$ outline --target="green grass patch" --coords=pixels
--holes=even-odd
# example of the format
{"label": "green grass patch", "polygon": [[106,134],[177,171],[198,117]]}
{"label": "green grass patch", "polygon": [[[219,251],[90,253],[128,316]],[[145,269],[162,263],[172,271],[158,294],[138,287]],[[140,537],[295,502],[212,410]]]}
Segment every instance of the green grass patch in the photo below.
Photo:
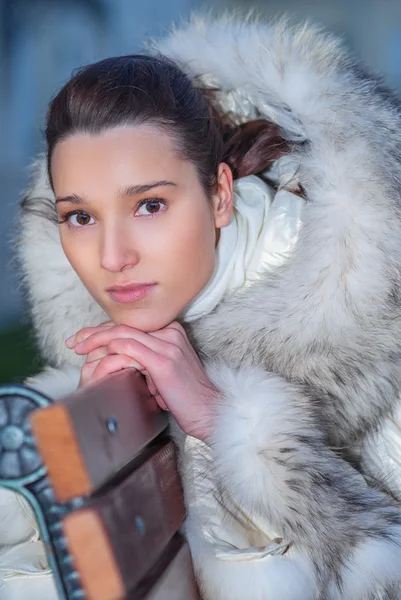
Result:
{"label": "green grass patch", "polygon": [[28,325],[16,324],[0,332],[0,384],[9,383],[21,383],[26,377],[37,373],[43,366],[40,359],[38,350],[36,348],[32,328]]}

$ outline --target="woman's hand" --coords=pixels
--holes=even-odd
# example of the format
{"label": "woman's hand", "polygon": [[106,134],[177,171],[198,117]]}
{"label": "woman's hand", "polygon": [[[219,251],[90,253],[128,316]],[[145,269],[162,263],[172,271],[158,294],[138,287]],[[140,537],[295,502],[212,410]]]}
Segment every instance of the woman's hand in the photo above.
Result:
{"label": "woman's hand", "polygon": [[207,377],[200,360],[191,345],[182,326],[178,322],[174,322],[156,332],[146,333],[128,326],[119,326],[104,324],[98,328],[87,328],[79,331],[69,346],[78,354],[87,356],[87,361],[83,367],[81,379],[85,382],[94,382],[117,370],[133,367],[143,372],[146,377],[149,389],[161,408],[171,410],[182,429],[188,434],[203,440],[207,438],[213,421],[214,407],[219,398],[218,391]]}
{"label": "woman's hand", "polygon": [[[100,347],[87,355],[85,362],[81,370],[81,375],[78,388],[84,387],[91,382],[93,373],[102,358],[108,355],[106,347]],[[65,343],[68,348],[73,349],[76,343],[85,339],[94,333],[106,330],[115,325],[111,320],[103,323],[98,326],[85,328],[80,330],[74,335],[65,340]]]}

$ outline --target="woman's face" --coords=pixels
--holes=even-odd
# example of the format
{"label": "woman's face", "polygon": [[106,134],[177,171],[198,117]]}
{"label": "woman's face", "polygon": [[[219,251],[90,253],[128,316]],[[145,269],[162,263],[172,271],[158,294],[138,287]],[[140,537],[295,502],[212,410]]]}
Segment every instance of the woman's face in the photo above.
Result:
{"label": "woman's face", "polygon": [[[219,167],[217,192],[211,199],[207,197],[199,181],[195,166],[190,162],[179,158],[171,137],[152,126],[132,127],[128,126],[110,129],[95,135],[83,133],[70,136],[57,144],[53,153],[51,167],[58,212],[61,243],[67,258],[89,292],[116,324],[126,324],[144,331],[152,331],[162,328],[175,319],[184,308],[205,286],[213,273],[215,262],[216,230],[229,224],[232,207],[232,178],[230,168],[223,163]],[[115,286],[129,286],[124,291],[109,290]]]}

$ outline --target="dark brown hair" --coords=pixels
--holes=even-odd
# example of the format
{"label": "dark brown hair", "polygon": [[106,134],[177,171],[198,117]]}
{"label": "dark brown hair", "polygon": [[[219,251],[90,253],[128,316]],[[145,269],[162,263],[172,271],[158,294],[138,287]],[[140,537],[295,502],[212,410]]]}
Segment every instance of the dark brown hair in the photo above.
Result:
{"label": "dark brown hair", "polygon": [[288,145],[281,136],[277,126],[265,120],[256,120],[237,126],[226,116],[221,116],[213,101],[213,91],[197,88],[190,79],[175,63],[162,56],[129,55],[120,57],[109,58],[82,68],[69,80],[50,103],[47,118],[46,134],[49,178],[51,183],[51,157],[56,144],[67,136],[77,132],[98,133],[114,126],[151,124],[172,135],[180,157],[192,161],[196,167],[200,181],[208,195],[215,189],[217,169],[220,162],[226,162],[232,169],[234,178],[261,173],[276,159],[289,150]]}

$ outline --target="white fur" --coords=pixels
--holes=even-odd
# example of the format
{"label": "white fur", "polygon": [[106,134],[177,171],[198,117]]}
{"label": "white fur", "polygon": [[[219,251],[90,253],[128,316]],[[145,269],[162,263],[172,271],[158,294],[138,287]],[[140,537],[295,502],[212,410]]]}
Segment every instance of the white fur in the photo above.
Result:
{"label": "white fur", "polygon": [[309,425],[302,412],[302,404],[296,406],[290,392],[286,393],[282,378],[268,374],[262,370],[255,368],[243,369],[236,371],[220,363],[217,368],[209,364],[208,375],[218,389],[224,391],[224,401],[217,407],[218,413],[214,430],[210,440],[213,449],[216,472],[240,505],[251,506],[255,503],[255,499],[263,499],[272,510],[269,518],[275,526],[280,526],[281,509],[279,519],[274,512],[274,506],[283,506],[282,497],[286,474],[279,464],[266,460],[266,454],[277,454],[283,443],[284,435],[301,430],[303,421],[306,429]]}
{"label": "white fur", "polygon": [[[347,598],[354,600],[363,600],[368,597],[375,591],[379,594],[382,588],[386,583],[396,581],[399,577],[401,561],[401,549],[393,544],[385,540],[371,540],[357,547],[351,560],[345,565],[343,573],[343,588],[340,593],[332,584],[330,589],[332,600],[343,600]],[[401,528],[398,528],[398,532],[394,532],[398,539],[398,544],[400,544],[401,538]],[[397,590],[400,594],[401,590]],[[397,595],[396,598],[401,597]]]}
{"label": "white fur", "polygon": [[78,387],[80,376],[80,367],[66,366],[63,368],[58,368],[46,367],[43,371],[36,375],[30,377],[25,380],[25,385],[29,386],[47,396],[53,400],[58,400],[76,391]]}

